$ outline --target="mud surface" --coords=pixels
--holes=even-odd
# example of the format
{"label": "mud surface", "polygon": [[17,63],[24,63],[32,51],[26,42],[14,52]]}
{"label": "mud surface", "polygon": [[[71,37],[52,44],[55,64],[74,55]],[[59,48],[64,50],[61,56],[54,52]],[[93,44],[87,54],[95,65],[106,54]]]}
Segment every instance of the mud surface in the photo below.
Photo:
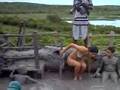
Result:
{"label": "mud surface", "polygon": [[[119,80],[118,84],[113,83],[111,80],[105,81],[107,82],[103,84],[103,82],[102,84],[100,78],[92,78],[86,74],[83,76],[82,80],[76,81],[71,79],[73,79],[73,73],[67,72],[65,72],[62,79],[60,79],[58,73],[52,72],[46,72],[46,73],[44,77],[44,78],[39,80],[39,84],[27,84],[23,86],[23,90],[120,90],[120,82]],[[0,90],[6,90],[7,86],[9,82],[8,78],[0,78]]]}

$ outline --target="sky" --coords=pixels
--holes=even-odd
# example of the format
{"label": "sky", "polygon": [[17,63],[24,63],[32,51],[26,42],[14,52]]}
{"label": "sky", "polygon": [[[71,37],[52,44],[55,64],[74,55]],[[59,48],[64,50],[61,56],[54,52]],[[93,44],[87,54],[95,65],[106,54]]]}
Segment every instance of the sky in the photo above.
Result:
{"label": "sky", "polygon": [[[0,0],[0,2],[30,2],[35,3],[46,4],[50,4],[53,5],[51,4],[58,5],[72,5],[73,1],[74,0]],[[92,0],[93,4],[96,5],[120,5],[120,0]]]}

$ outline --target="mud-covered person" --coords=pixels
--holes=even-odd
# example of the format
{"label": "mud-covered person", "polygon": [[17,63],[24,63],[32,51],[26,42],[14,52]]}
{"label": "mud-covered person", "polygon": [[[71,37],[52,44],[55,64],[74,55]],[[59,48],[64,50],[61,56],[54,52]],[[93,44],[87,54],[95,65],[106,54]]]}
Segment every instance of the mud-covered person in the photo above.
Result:
{"label": "mud-covered person", "polygon": [[34,79],[27,75],[27,71],[25,67],[24,66],[20,66],[17,70],[18,73],[15,73],[16,69],[13,69],[13,70],[10,75],[10,77],[9,75],[10,79],[18,81],[22,84],[27,84],[28,82],[28,84],[33,82],[34,83],[38,83],[38,81]]}
{"label": "mud-covered person", "polygon": [[5,65],[5,63],[6,63],[2,53],[0,53],[0,77],[2,73],[2,69]]}
{"label": "mud-covered person", "polygon": [[22,86],[21,83],[13,78],[12,78],[7,88],[7,90],[22,90]]}
{"label": "mud-covered person", "polygon": [[[45,87],[45,84],[40,82],[38,82],[40,81],[33,78],[28,75],[27,76],[27,71],[25,66],[22,65],[17,68],[18,69],[13,69],[13,70],[10,75],[9,78],[10,76],[10,81],[8,86],[7,89],[8,90],[20,90],[27,89],[25,90],[29,89],[27,90],[33,90],[33,88],[38,88],[34,90],[41,90],[42,87]],[[27,83],[27,85],[31,84],[35,84],[33,85],[32,85],[29,87],[25,87]]]}
{"label": "mud-covered person", "polygon": [[96,57],[96,56],[98,52],[98,48],[94,46],[95,47],[91,47],[87,48],[84,46],[82,46],[75,44],[72,43],[67,46],[62,50],[61,49],[61,53],[60,51],[61,55],[65,55],[63,54],[67,53],[67,57],[65,56],[67,58],[65,58],[68,65],[74,67],[74,80],[78,80],[82,78],[82,75],[86,69],[87,65],[86,66],[85,59],[87,58],[91,58]]}
{"label": "mud-covered person", "polygon": [[100,75],[100,71],[102,70],[102,80],[103,84],[107,79],[111,78],[116,84],[118,81],[118,65],[119,67],[118,62],[118,57],[114,55],[115,51],[115,48],[113,47],[108,47],[104,52],[104,54],[101,61],[99,66],[96,72],[96,75]]}

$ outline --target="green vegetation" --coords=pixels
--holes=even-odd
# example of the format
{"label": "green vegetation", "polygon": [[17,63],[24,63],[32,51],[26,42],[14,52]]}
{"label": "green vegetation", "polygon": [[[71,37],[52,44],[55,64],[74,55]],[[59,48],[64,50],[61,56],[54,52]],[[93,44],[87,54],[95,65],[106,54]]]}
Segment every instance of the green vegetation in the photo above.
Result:
{"label": "green vegetation", "polygon": [[[71,42],[72,42],[71,33],[72,25],[64,21],[65,19],[67,20],[72,18],[72,15],[69,14],[69,11],[72,6],[63,6],[47,5],[28,3],[0,3],[0,32],[11,33],[18,33],[20,22],[23,21],[25,22],[25,28],[26,26],[25,32],[28,33],[32,33],[33,31],[42,32],[48,32],[55,31],[59,32],[59,36],[51,35],[44,35],[39,37],[39,42],[45,44],[52,44],[56,41],[59,42],[63,42],[65,46],[66,45]],[[109,19],[120,18],[120,6],[95,6],[89,17],[91,19],[105,19],[105,18]],[[115,33],[120,34],[120,28],[111,26],[96,26],[90,25],[89,28],[89,32],[93,34],[107,34],[111,31],[115,31]],[[103,45],[103,46],[108,44],[108,39],[110,38],[104,37],[96,37],[92,38],[92,43],[99,46]],[[114,41],[115,45],[119,45],[120,40],[118,36]],[[26,42],[29,43],[31,40],[31,38],[26,38]],[[16,38],[11,41],[16,42]],[[82,44],[82,41],[79,42]]]}
{"label": "green vegetation", "polygon": [[91,18],[95,19],[93,18],[102,19],[111,19],[120,18],[119,15],[120,17],[120,10],[119,12],[120,6],[97,6],[95,7],[94,8],[90,16],[90,18]]}

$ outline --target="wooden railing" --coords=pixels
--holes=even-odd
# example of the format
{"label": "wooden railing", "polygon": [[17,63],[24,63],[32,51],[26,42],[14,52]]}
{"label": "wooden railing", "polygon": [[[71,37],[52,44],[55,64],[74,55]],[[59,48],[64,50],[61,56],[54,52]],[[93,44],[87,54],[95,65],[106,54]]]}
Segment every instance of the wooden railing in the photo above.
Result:
{"label": "wooden railing", "polygon": [[[13,49],[17,50],[15,49],[19,50],[30,49],[34,49],[34,54],[35,58],[34,56],[35,60],[35,65],[38,70],[39,66],[39,62],[38,58],[39,58],[38,54],[38,50],[40,49],[38,42],[38,36],[46,35],[50,35],[51,34],[55,36],[57,38],[59,36],[65,36],[72,37],[70,35],[62,34],[61,34],[57,32],[45,32],[37,33],[39,32],[34,32],[31,34],[27,34],[19,32],[19,34],[0,34],[0,36],[3,35],[5,37],[18,37],[18,41],[16,46],[14,47],[3,47],[3,49]],[[95,35],[89,34],[88,37],[88,46],[89,48],[92,44],[92,38],[97,37],[109,37],[109,45],[107,46],[114,46],[114,37],[120,37],[120,34],[116,34],[112,31],[108,34],[99,34]],[[25,43],[24,38],[25,37],[32,37],[32,46],[24,46],[24,41]]]}
{"label": "wooden railing", "polygon": [[[20,37],[17,39],[21,39],[19,40],[18,41],[17,46],[12,47],[6,46],[8,47],[2,47],[2,49],[6,49],[11,50],[12,49],[16,50],[20,50],[33,49],[34,51],[34,57],[30,57],[26,57],[29,58],[33,59],[34,58],[35,62],[35,65],[36,69],[39,69],[40,64],[39,66],[39,62],[38,58],[39,60],[38,50],[42,47],[39,47],[38,41],[38,37],[39,35],[43,35],[48,34],[46,35],[51,34],[56,34],[56,32],[48,32],[40,33],[34,32],[31,34],[23,34],[25,33],[19,34],[0,34],[0,36],[7,37],[7,38],[12,37]],[[24,39],[23,37],[32,37],[32,45],[30,46],[24,46],[24,41],[23,43]]]}

